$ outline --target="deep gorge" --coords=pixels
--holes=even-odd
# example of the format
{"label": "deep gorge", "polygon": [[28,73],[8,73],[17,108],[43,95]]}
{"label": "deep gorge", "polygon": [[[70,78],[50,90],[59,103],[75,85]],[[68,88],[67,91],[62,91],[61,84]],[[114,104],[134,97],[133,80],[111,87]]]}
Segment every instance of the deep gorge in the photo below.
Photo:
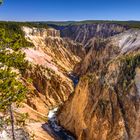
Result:
{"label": "deep gorge", "polygon": [[[24,100],[19,107],[14,106],[15,119],[17,128],[21,128],[26,131],[29,139],[33,136],[35,140],[55,139],[62,140],[113,140],[138,140],[140,127],[139,126],[139,94],[140,55],[139,51],[140,47],[140,30],[128,27],[129,26],[115,23],[99,23],[75,25],[67,25],[65,26],[52,24],[44,25],[40,27],[39,24],[19,24],[9,23],[9,27],[13,26],[14,28],[13,32],[17,32],[15,30],[18,25],[19,34],[22,34],[22,37],[33,47],[25,47],[19,48],[21,52],[25,54],[25,60],[29,62],[29,67],[26,67],[24,72],[21,76],[21,79],[29,90],[29,91]],[[19,125],[22,113],[28,115],[24,120],[24,126]],[[9,140],[9,131],[3,131],[7,136]],[[0,27],[3,28],[2,24]]]}

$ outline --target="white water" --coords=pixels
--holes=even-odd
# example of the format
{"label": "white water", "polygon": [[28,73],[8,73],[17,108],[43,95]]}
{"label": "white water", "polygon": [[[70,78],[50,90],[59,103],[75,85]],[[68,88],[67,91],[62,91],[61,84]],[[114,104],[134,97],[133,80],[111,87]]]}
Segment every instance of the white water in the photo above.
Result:
{"label": "white water", "polygon": [[[75,140],[75,138],[67,131],[63,128],[64,127],[59,126],[56,115],[58,110],[58,107],[55,108],[50,110],[48,114],[48,123],[43,124],[42,127],[43,129],[47,131],[50,135],[55,137],[56,140]],[[77,85],[79,78],[75,76],[70,73],[69,74],[69,78],[73,81],[74,85],[74,87]]]}
{"label": "white water", "polygon": [[48,118],[49,120],[53,118],[54,116],[55,118],[55,115],[58,109],[58,107],[55,108],[49,111],[48,116]]}
{"label": "white water", "polygon": [[61,127],[57,125],[56,112],[57,114],[58,108],[58,107],[55,108],[49,111],[48,116],[48,120],[50,121],[53,128],[56,132],[59,132],[61,129]]}
{"label": "white water", "polygon": [[55,136],[53,137],[57,140],[75,140],[75,138],[69,134],[63,129],[65,128],[63,128],[60,126],[59,126],[57,121],[56,114],[58,110],[58,107],[55,108],[49,111],[48,116],[48,123],[46,123],[42,125],[43,129],[45,129],[50,135]]}

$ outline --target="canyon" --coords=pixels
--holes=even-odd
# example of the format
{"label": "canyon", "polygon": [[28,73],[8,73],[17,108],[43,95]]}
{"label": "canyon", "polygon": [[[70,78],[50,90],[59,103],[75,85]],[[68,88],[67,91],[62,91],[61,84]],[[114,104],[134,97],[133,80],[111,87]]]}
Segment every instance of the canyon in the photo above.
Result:
{"label": "canyon", "polygon": [[140,31],[133,29],[129,30],[100,42],[91,44],[92,46],[84,60],[78,64],[78,74],[80,73],[82,75],[79,82],[73,95],[65,104],[58,116],[61,125],[76,135],[78,140],[87,140],[91,139],[99,140],[97,139],[106,140],[120,140],[124,139],[137,140],[140,138],[139,135],[139,98],[139,64],[140,60],[139,55],[139,49],[140,45],[139,43]]}
{"label": "canyon", "polygon": [[28,26],[21,26],[21,28],[27,41],[33,44],[33,47],[23,48],[21,50],[25,55],[25,59],[29,62],[29,66],[22,77],[25,84],[30,90],[26,98],[19,108],[15,107],[14,110],[15,114],[20,113],[27,113],[28,117],[25,121],[24,130],[29,134],[29,138],[32,134],[35,140],[54,140],[52,139],[61,140],[130,140],[139,140],[140,138],[139,132],[140,132],[140,69],[140,29],[135,28],[131,28],[126,25],[111,23],[95,23],[91,24],[79,24],[81,25],[72,24],[64,26],[53,24],[48,24],[47,28],[40,28]]}
{"label": "canyon", "polygon": [[[40,65],[44,68],[49,68],[53,71],[55,71],[50,81],[45,84],[46,74],[40,76],[41,80],[37,77],[37,79],[35,78],[37,74],[33,76],[28,71],[26,76],[33,79],[33,86],[45,97],[39,99],[36,103],[34,97],[30,98],[30,102],[26,103],[38,112],[44,115],[52,108],[60,106],[57,117],[58,123],[75,136],[79,140],[98,140],[139,139],[139,77],[139,55],[138,51],[140,46],[139,41],[140,31],[136,29],[128,29],[119,25],[106,24],[100,25],[85,25],[73,27],[67,27],[62,30],[47,29],[46,31],[39,31],[36,29],[31,30],[25,27],[23,29],[28,40],[32,41],[35,46],[34,50],[38,52],[37,53],[30,49],[24,50],[28,60],[35,64],[35,71],[31,70],[34,74],[37,73],[36,66],[39,66],[39,73],[43,71],[40,69]],[[81,78],[75,89],[71,80],[67,75],[70,71],[71,72]],[[46,111],[41,107],[47,105],[47,109]],[[45,105],[40,105],[40,102],[44,101]],[[45,85],[48,87],[40,88]],[[48,62],[42,60],[44,58]],[[57,86],[57,82],[61,81]],[[70,32],[75,31],[73,34]],[[49,87],[53,89],[51,91]],[[66,137],[61,139],[67,139]],[[39,52],[39,57],[37,56]],[[44,77],[44,80],[41,78]]]}

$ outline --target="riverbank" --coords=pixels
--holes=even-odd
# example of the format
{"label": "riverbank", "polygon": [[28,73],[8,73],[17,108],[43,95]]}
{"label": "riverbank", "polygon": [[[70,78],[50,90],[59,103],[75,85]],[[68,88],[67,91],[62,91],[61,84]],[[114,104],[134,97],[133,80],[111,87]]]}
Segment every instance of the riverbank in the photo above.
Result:
{"label": "riverbank", "polygon": [[49,133],[51,137],[52,136],[55,140],[76,140],[76,138],[62,127],[58,124],[56,116],[58,108],[53,108],[55,109],[50,110],[48,116],[48,122],[42,125],[42,127],[46,132],[47,130],[48,135]]}

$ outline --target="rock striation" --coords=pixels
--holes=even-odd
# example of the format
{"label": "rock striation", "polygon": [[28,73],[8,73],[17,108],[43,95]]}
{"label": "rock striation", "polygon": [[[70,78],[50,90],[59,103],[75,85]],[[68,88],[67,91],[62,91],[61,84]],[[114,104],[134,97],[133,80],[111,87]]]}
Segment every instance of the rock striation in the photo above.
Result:
{"label": "rock striation", "polygon": [[[27,104],[35,110],[44,115],[48,113],[48,109],[57,106],[65,101],[68,97],[73,91],[73,84],[71,80],[67,77],[67,73],[71,71],[76,63],[80,61],[80,57],[75,56],[74,54],[66,49],[66,46],[73,46],[73,43],[67,41],[62,39],[60,36],[60,32],[56,30],[51,28],[45,29],[39,29],[35,28],[23,27],[23,31],[25,32],[25,36],[27,40],[33,43],[35,47],[33,48],[28,48],[23,50],[26,56],[26,58],[30,63],[30,68],[26,70],[26,72],[24,76],[26,79],[31,79],[31,83],[32,87],[34,90],[34,94],[27,99]],[[76,48],[76,42],[74,45],[75,45]],[[38,104],[40,101],[40,105]]]}
{"label": "rock striation", "polygon": [[66,26],[62,26],[52,25],[50,25],[58,30],[60,30],[61,37],[64,37],[69,38],[75,41],[83,44],[84,46],[91,38],[95,37],[106,38],[120,33],[128,29],[128,27],[126,26],[121,25],[112,23],[96,23],[98,24],[94,23],[96,24],[87,24],[75,25],[71,25],[71,24]]}
{"label": "rock striation", "polygon": [[140,74],[140,41],[139,43],[140,30],[136,29],[132,29],[107,39],[103,40],[95,40],[90,49],[81,63],[77,71],[80,76],[81,74],[80,80],[76,88],[74,93],[65,103],[62,107],[58,117],[60,123],[63,127],[71,132],[76,135],[78,140],[136,140],[140,139],[140,134],[139,136],[140,128],[140,92],[139,94],[140,84],[139,76]]}

